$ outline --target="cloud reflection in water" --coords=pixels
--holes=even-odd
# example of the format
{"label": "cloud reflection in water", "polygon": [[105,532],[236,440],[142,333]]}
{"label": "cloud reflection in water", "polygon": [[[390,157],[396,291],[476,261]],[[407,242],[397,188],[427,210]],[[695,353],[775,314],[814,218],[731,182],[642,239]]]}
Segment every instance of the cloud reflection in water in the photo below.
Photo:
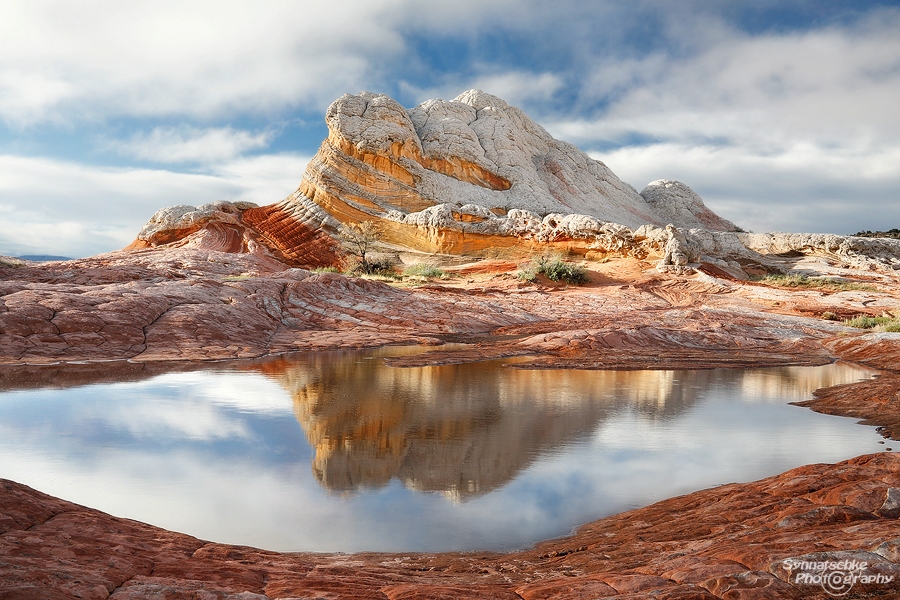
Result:
{"label": "cloud reflection in water", "polygon": [[502,362],[437,367],[395,368],[383,366],[380,356],[418,350],[390,349],[378,351],[320,353],[233,366],[234,370],[168,374],[136,382],[10,392],[0,395],[0,475],[102,510],[209,539],[281,550],[357,551],[513,548],[564,533],[576,524],[677,494],[730,481],[752,480],[809,462],[833,461],[881,449],[873,429],[785,404],[807,398],[815,388],[867,378],[869,372],[845,365],[748,370],[610,372],[598,371],[530,371],[501,366]]}

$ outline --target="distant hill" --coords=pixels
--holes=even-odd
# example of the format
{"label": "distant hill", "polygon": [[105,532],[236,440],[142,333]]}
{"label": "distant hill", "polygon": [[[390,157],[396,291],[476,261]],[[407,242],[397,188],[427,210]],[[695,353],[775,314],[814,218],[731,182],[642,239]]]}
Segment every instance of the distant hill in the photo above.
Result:
{"label": "distant hill", "polygon": [[900,229],[895,228],[885,231],[877,231],[873,232],[868,230],[855,233],[854,236],[858,237],[887,238],[900,239]]}
{"label": "distant hill", "polygon": [[26,260],[41,262],[46,261],[61,261],[72,260],[71,257],[52,255],[22,255],[17,258],[20,258]]}

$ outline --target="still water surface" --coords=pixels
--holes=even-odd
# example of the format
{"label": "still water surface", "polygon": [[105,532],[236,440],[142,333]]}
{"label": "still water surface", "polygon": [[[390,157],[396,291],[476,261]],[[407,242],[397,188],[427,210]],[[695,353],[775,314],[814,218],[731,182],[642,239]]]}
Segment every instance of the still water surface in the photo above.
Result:
{"label": "still water surface", "polygon": [[423,351],[416,348],[391,348],[374,351],[316,353],[194,372],[163,374],[143,381],[10,391],[0,394],[0,476],[100,510],[211,540],[288,551],[511,549],[568,533],[575,525],[672,496],[727,482],[753,480],[810,462],[830,462],[885,449],[874,429],[785,403],[809,398],[816,388],[867,379],[872,372],[847,365],[740,370],[630,371],[524,370],[502,366],[512,361],[433,367],[399,368],[383,365],[383,357]]}

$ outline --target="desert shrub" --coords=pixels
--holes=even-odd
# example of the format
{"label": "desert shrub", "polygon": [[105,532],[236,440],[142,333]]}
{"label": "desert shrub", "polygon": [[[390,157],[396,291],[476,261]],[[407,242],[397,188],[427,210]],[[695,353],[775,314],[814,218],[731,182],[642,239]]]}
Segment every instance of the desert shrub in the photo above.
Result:
{"label": "desert shrub", "polygon": [[537,280],[537,270],[536,266],[532,263],[516,272],[516,277],[520,280],[533,283]]}
{"label": "desert shrub", "polygon": [[878,331],[895,332],[900,331],[900,320],[887,316],[874,316],[861,315],[844,321],[844,324],[848,326],[863,329],[873,329]]}
{"label": "desert shrub", "polygon": [[826,311],[822,313],[821,318],[825,320],[836,321],[839,319],[838,315],[835,313],[830,311]]}
{"label": "desert shrub", "polygon": [[400,276],[396,269],[395,263],[391,260],[370,260],[365,263],[365,267],[359,262],[353,263],[348,270],[349,273],[359,275],[366,275],[396,279]]}
{"label": "desert shrub", "polygon": [[761,281],[759,282],[782,287],[808,287],[811,285],[811,281],[807,276],[798,274],[770,274],[756,280]]}
{"label": "desert shrub", "polygon": [[[338,229],[338,236],[342,250],[351,257],[350,271],[355,274],[367,274],[372,275],[384,270],[384,265],[382,261],[372,261],[368,260],[368,254],[373,251],[382,237],[382,231],[379,225],[373,221],[364,221],[364,222],[344,224]],[[393,273],[393,264],[389,269]]]}
{"label": "desert shrub", "polygon": [[547,259],[543,257],[539,261],[537,267],[537,272],[544,275],[549,279],[553,281],[562,281],[566,283],[577,285],[588,282],[587,270],[582,266],[569,263],[557,258],[553,259]]}
{"label": "desert shrub", "polygon": [[424,263],[420,263],[409,266],[402,273],[407,276],[416,276],[430,278],[439,278],[444,276],[445,272],[436,266]]}
{"label": "desert shrub", "polygon": [[851,319],[847,319],[843,322],[846,326],[863,329],[869,329],[874,327],[879,324],[879,320],[884,318],[860,315]]}
{"label": "desert shrub", "polygon": [[515,274],[518,279],[529,282],[536,282],[538,274],[543,275],[552,281],[561,281],[568,284],[579,285],[588,282],[588,271],[583,267],[566,261],[558,257],[549,257],[543,256],[523,267]]}
{"label": "desert shrub", "polygon": [[754,278],[754,280],[765,284],[781,287],[815,289],[827,291],[877,291],[877,288],[871,285],[857,282],[841,281],[829,278],[811,278],[805,275],[796,274],[770,274],[761,278]]}
{"label": "desert shrub", "polygon": [[332,266],[325,266],[323,267],[317,267],[311,270],[316,273],[339,273],[341,272],[339,268]]}
{"label": "desert shrub", "polygon": [[894,228],[885,231],[877,231],[873,232],[868,230],[857,232],[852,236],[862,237],[885,238],[900,239],[900,229]]}

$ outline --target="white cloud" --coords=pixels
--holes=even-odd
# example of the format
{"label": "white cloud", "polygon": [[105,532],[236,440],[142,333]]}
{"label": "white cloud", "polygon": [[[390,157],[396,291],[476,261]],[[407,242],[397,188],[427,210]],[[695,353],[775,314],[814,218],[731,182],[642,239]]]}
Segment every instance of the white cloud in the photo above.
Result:
{"label": "white cloud", "polygon": [[552,134],[587,147],[600,145],[620,148],[592,154],[638,188],[657,178],[680,179],[697,190],[711,208],[742,226],[755,230],[822,231],[849,233],[900,222],[896,190],[900,189],[900,121],[896,117],[896,98],[900,98],[900,11],[885,11],[849,27],[753,37],[732,30],[732,35],[711,35],[704,46],[687,59],[656,54],[638,60],[601,63],[586,79],[581,100],[604,98],[610,103],[597,119],[561,119],[545,125]]}
{"label": "white cloud", "polygon": [[636,132],[665,140],[727,138],[736,143],[748,143],[759,148],[803,138],[820,143],[842,143],[848,139],[890,140],[900,135],[894,99],[900,96],[900,39],[895,35],[900,25],[900,11],[885,12],[877,22],[867,21],[850,28],[751,37],[736,31],[727,37],[716,37],[711,44],[687,59],[656,54],[641,59],[601,62],[586,78],[580,94],[587,99],[607,98],[611,103],[600,120],[560,120],[552,129],[581,141],[603,138],[617,141]]}
{"label": "white cloud", "polygon": [[132,241],[143,224],[161,207],[179,204],[198,205],[216,200],[251,201],[261,205],[277,202],[292,193],[299,184],[308,156],[287,153],[231,160],[211,167],[206,174],[135,168],[107,168],[49,159],[0,155],[0,196],[4,201],[0,216],[0,254],[55,254],[78,257],[121,248]]}
{"label": "white cloud", "polygon": [[484,30],[534,28],[547,10],[536,3],[517,0],[433,2],[426,6],[414,0],[303,0],[272,0],[262,5],[248,0],[216,1],[135,0],[125,3],[114,0],[87,0],[75,4],[64,0],[7,0],[0,23],[0,120],[18,128],[48,121],[67,122],[83,118],[98,120],[119,116],[190,116],[207,119],[247,112],[258,114],[300,107],[319,111],[341,94],[379,86],[392,87],[407,74],[390,69],[408,70],[420,58],[409,52],[408,36],[437,34],[473,38]]}
{"label": "white cloud", "polygon": [[270,204],[281,200],[294,192],[300,183],[307,164],[312,156],[290,153],[283,153],[248,157],[242,157],[212,166],[211,171],[219,180],[226,181],[242,190],[234,200],[243,200],[257,203],[261,205]]}
{"label": "white cloud", "polygon": [[111,141],[106,144],[108,148],[135,158],[161,163],[173,163],[192,162],[205,164],[232,159],[249,151],[266,147],[274,136],[272,131],[253,133],[228,127],[220,128],[199,128],[184,125],[177,127],[158,127],[147,133],[134,134],[128,141]]}
{"label": "white cloud", "polygon": [[405,45],[390,16],[398,6],[398,0],[335,3],[328,0],[307,0],[301,3],[285,0],[269,2],[263,7],[250,1],[216,2],[210,0],[197,2],[88,0],[76,3],[59,0],[12,0],[5,2],[0,27],[0,119],[18,126],[50,120],[67,120],[79,116],[95,119],[118,115],[192,115],[205,118],[240,111],[264,112],[299,105],[320,107],[370,75],[373,63],[402,51]]}
{"label": "white cloud", "polygon": [[620,177],[640,189],[652,180],[663,178],[683,181],[697,191],[711,209],[746,229],[758,231],[830,232],[848,234],[864,229],[887,227],[887,223],[900,223],[900,210],[896,190],[900,190],[900,172],[890,166],[900,164],[900,143],[880,148],[830,148],[799,141],[776,151],[758,152],[743,146],[694,145],[686,143],[664,143],[640,146],[630,146],[603,153],[591,152],[593,157],[603,161]]}
{"label": "white cloud", "polygon": [[[292,192],[303,174],[290,155],[245,158],[246,152],[263,150],[271,139],[267,130],[249,131],[209,124],[253,113],[255,119],[296,109],[318,113],[334,98],[350,90],[400,91],[409,98],[450,97],[477,86],[529,111],[556,137],[591,148],[627,146],[602,156],[623,178],[639,187],[657,177],[679,178],[696,189],[714,209],[750,229],[855,230],[841,214],[857,210],[860,229],[876,226],[861,219],[883,207],[891,219],[900,126],[894,105],[900,94],[900,10],[882,9],[855,23],[753,36],[729,26],[719,3],[607,3],[461,0],[424,6],[412,0],[271,1],[262,8],[255,2],[113,0],[8,0],[0,20],[0,122],[15,129],[51,122],[61,126],[99,124],[124,119],[144,132],[126,141],[108,143],[124,155],[165,164],[203,164],[203,174],[146,169],[104,169],[55,160],[0,156],[2,202],[0,252],[29,251],[53,245],[76,255],[125,244],[150,214],[163,205],[246,198],[265,205]],[[138,119],[174,116],[186,125],[157,128]],[[31,143],[27,140],[6,145],[13,153]],[[773,210],[793,211],[784,222]],[[447,36],[447,58],[442,55],[441,36]],[[436,38],[420,48],[415,39]]]}

